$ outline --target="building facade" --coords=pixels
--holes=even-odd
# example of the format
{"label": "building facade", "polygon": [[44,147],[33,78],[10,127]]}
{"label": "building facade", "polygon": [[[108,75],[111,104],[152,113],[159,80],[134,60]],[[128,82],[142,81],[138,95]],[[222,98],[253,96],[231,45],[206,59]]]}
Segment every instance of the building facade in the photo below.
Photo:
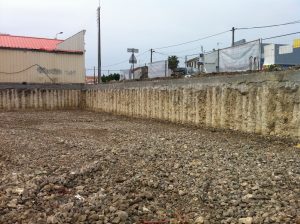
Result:
{"label": "building facade", "polygon": [[84,30],[76,34],[65,40],[17,36],[0,34],[0,82],[3,83],[85,83],[85,61],[84,38],[85,32]]}

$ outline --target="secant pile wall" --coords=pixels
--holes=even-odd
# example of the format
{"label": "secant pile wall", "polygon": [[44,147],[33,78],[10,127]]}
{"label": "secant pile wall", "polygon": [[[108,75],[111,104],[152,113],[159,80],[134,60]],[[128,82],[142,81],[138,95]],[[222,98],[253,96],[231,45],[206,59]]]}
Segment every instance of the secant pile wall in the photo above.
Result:
{"label": "secant pile wall", "polygon": [[84,108],[94,111],[100,111],[107,112],[135,117],[152,118],[174,122],[195,124],[210,127],[239,130],[240,131],[268,135],[287,136],[300,139],[300,72],[278,72],[276,73],[262,73],[242,75],[211,77],[188,79],[171,80],[140,82],[132,82],[95,86],[86,86],[83,92],[85,101]]}
{"label": "secant pile wall", "polygon": [[23,110],[27,109],[42,110],[71,109],[76,109],[80,107],[81,97],[81,93],[82,85],[29,85],[7,84],[0,84],[0,110],[10,111],[13,110]]}
{"label": "secant pile wall", "polygon": [[203,126],[237,130],[247,132],[268,135],[287,136],[300,139],[300,71],[296,72],[287,72],[264,73],[241,75],[169,80],[164,80],[137,82],[128,82],[112,84],[94,85],[67,84],[63,85],[37,85],[0,84],[0,110],[6,111],[31,109],[36,110],[79,109],[108,112],[133,117],[151,118],[180,123],[189,123]]}

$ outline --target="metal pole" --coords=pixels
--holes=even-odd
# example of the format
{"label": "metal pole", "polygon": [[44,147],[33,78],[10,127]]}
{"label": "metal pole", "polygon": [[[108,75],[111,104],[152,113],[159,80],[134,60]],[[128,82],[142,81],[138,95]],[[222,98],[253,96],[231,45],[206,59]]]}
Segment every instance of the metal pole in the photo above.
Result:
{"label": "metal pole", "polygon": [[[134,79],[134,61],[132,64],[133,69],[132,74],[132,79]],[[132,54],[134,59],[134,52]]]}
{"label": "metal pole", "polygon": [[186,74],[188,74],[187,69],[187,56],[185,56],[185,70]]}
{"label": "metal pole", "polygon": [[149,50],[151,51],[151,56],[150,63],[154,62],[153,61],[153,54],[154,50],[153,49]]}
{"label": "metal pole", "polygon": [[167,77],[167,69],[168,65],[167,62],[169,61],[165,60],[165,77]]}
{"label": "metal pole", "polygon": [[96,84],[96,69],[94,65],[94,84]]}
{"label": "metal pole", "polygon": [[220,70],[220,66],[219,68],[220,64],[220,49],[218,49],[218,56],[217,60],[218,58],[217,63],[217,71],[219,74]]}
{"label": "metal pole", "polygon": [[259,70],[262,71],[263,67],[262,59],[263,49],[263,40],[261,37],[260,42],[260,49],[259,64]]}
{"label": "metal pole", "polygon": [[101,28],[100,21],[101,23],[100,16],[100,4],[99,2],[99,6],[97,10],[98,12],[98,83],[101,83],[101,71],[102,73],[101,68]]}
{"label": "metal pole", "polygon": [[235,27],[232,27],[232,46],[234,46],[235,38]]}

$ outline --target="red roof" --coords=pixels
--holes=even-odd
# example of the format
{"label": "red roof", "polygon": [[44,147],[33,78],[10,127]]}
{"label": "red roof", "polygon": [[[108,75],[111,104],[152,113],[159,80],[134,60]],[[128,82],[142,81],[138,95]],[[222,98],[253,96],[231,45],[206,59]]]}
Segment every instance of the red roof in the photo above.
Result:
{"label": "red roof", "polygon": [[61,50],[57,50],[56,48],[59,43],[63,42],[63,40],[54,39],[40,38],[33,37],[15,36],[4,34],[0,34],[0,47],[8,48],[21,49],[37,50],[50,51],[63,51]]}

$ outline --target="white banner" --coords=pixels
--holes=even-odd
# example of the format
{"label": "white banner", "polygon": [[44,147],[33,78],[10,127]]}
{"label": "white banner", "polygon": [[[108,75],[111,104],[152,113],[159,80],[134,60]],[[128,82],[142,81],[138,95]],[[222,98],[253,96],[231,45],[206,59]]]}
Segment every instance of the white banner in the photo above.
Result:
{"label": "white banner", "polygon": [[260,53],[260,41],[258,40],[256,41],[255,41],[240,45],[220,50],[219,54],[220,56],[219,62],[220,72],[233,72],[238,71],[257,70],[259,69]]}
{"label": "white banner", "polygon": [[155,62],[148,64],[148,78],[166,77],[170,76],[170,73],[168,67],[168,61],[158,61],[156,62]]}
{"label": "white banner", "polygon": [[213,52],[205,54],[204,57],[204,72],[208,73],[212,73],[217,72],[218,60],[218,51],[213,51]]}
{"label": "white banner", "polygon": [[120,80],[129,80],[130,78],[130,70],[128,69],[124,69],[126,70],[120,70]]}

